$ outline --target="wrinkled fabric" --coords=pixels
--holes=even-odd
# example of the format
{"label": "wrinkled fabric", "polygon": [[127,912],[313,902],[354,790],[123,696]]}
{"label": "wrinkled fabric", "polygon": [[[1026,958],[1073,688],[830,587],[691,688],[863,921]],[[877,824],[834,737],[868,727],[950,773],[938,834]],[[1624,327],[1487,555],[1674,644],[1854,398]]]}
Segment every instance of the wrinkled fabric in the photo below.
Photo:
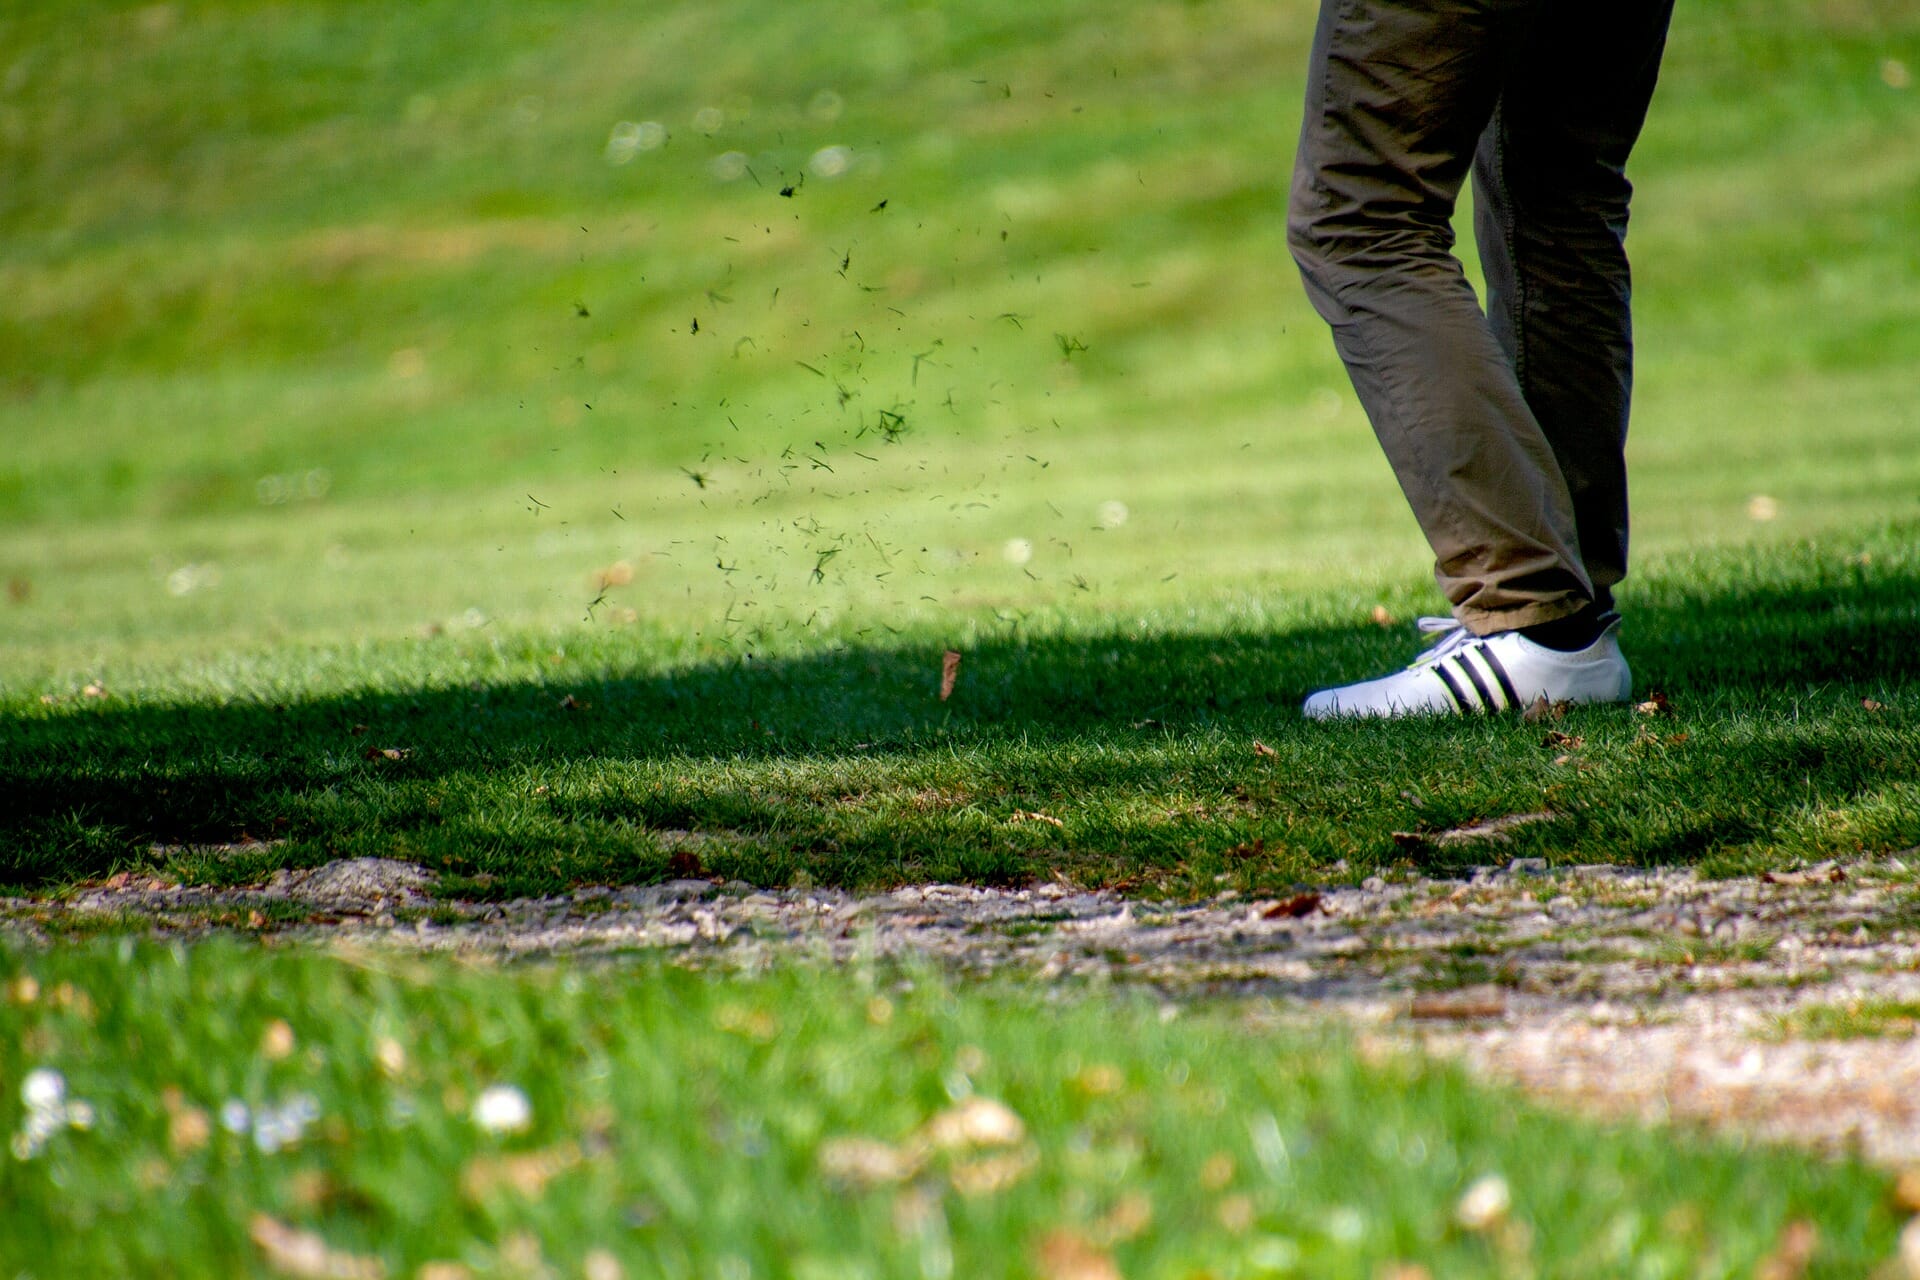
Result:
{"label": "wrinkled fabric", "polygon": [[[1673,0],[1322,0],[1290,199],[1289,242],[1314,307],[1324,319],[1388,459],[1435,554],[1435,578],[1463,625],[1481,635],[1554,620],[1595,602],[1606,608],[1627,569],[1628,517],[1624,454],[1632,380],[1631,282],[1624,246],[1631,189],[1624,168],[1651,101]],[[1450,218],[1469,172],[1475,184],[1475,234],[1488,286],[1484,313],[1453,250]]]}

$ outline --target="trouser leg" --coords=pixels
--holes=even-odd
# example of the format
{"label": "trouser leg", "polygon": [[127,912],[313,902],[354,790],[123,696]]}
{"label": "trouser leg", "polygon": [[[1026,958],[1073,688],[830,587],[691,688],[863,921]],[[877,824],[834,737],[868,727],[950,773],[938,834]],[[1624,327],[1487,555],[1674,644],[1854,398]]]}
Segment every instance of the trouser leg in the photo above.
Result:
{"label": "trouser leg", "polygon": [[1436,578],[1461,621],[1481,634],[1544,622],[1576,612],[1593,597],[1593,587],[1580,558],[1573,503],[1554,454],[1452,251],[1451,214],[1481,134],[1493,115],[1506,68],[1525,35],[1529,0],[1322,0],[1290,205],[1289,240],[1314,306],[1328,322],[1361,401],[1436,557]]}
{"label": "trouser leg", "polygon": [[1599,604],[1611,606],[1611,589],[1627,572],[1628,510],[1624,455],[1632,381],[1631,279],[1624,247],[1631,187],[1623,171],[1651,100],[1674,0],[1559,0],[1541,6],[1504,77],[1500,98],[1474,158],[1475,234],[1487,282],[1487,319],[1552,450],[1571,501],[1579,553]]}

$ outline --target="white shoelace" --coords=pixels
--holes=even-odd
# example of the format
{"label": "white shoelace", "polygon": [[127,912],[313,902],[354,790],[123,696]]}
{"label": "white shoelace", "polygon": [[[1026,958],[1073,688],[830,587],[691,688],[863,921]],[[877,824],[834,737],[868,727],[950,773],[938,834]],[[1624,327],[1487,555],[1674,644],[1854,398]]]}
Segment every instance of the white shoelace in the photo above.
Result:
{"label": "white shoelace", "polygon": [[1477,638],[1452,616],[1421,616],[1417,622],[1419,632],[1426,635],[1439,635],[1439,639],[1410,665],[1410,669],[1433,664],[1465,647]]}

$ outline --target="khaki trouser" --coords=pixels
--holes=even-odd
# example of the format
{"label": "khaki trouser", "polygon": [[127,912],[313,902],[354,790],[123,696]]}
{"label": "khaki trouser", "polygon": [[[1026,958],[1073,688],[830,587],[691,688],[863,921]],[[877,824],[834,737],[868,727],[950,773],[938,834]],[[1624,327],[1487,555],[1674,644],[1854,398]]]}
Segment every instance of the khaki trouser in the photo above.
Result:
{"label": "khaki trouser", "polygon": [[[1651,98],[1674,0],[1322,0],[1291,195],[1289,241],[1314,306],[1332,327],[1337,349],[1436,558],[1436,578],[1462,623],[1479,635],[1554,620],[1595,601],[1606,607],[1626,570],[1628,526],[1624,456],[1632,367],[1629,268],[1623,248],[1631,189],[1623,171]],[[1453,254],[1450,217],[1470,166],[1475,184],[1475,235],[1488,284],[1485,315]]]}

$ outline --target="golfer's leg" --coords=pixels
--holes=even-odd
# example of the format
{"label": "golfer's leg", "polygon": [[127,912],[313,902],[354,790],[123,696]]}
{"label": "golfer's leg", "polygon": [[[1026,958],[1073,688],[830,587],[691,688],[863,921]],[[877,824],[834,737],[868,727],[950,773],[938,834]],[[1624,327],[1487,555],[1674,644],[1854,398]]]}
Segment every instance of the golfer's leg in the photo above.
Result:
{"label": "golfer's leg", "polygon": [[1524,0],[1324,0],[1314,46],[1304,121],[1291,194],[1289,241],[1315,307],[1329,323],[1358,394],[1436,557],[1436,577],[1459,618],[1475,633],[1487,634],[1553,620],[1584,608],[1592,593],[1579,557],[1571,503],[1554,457],[1452,251],[1450,216],[1531,5]]}
{"label": "golfer's leg", "polygon": [[1603,607],[1626,570],[1628,514],[1624,455],[1632,377],[1629,269],[1624,247],[1631,187],[1623,172],[1652,96],[1673,0],[1560,0],[1542,7],[1507,75],[1495,114],[1481,141],[1474,164],[1476,236],[1487,280],[1489,319],[1568,486],[1583,565]]}

